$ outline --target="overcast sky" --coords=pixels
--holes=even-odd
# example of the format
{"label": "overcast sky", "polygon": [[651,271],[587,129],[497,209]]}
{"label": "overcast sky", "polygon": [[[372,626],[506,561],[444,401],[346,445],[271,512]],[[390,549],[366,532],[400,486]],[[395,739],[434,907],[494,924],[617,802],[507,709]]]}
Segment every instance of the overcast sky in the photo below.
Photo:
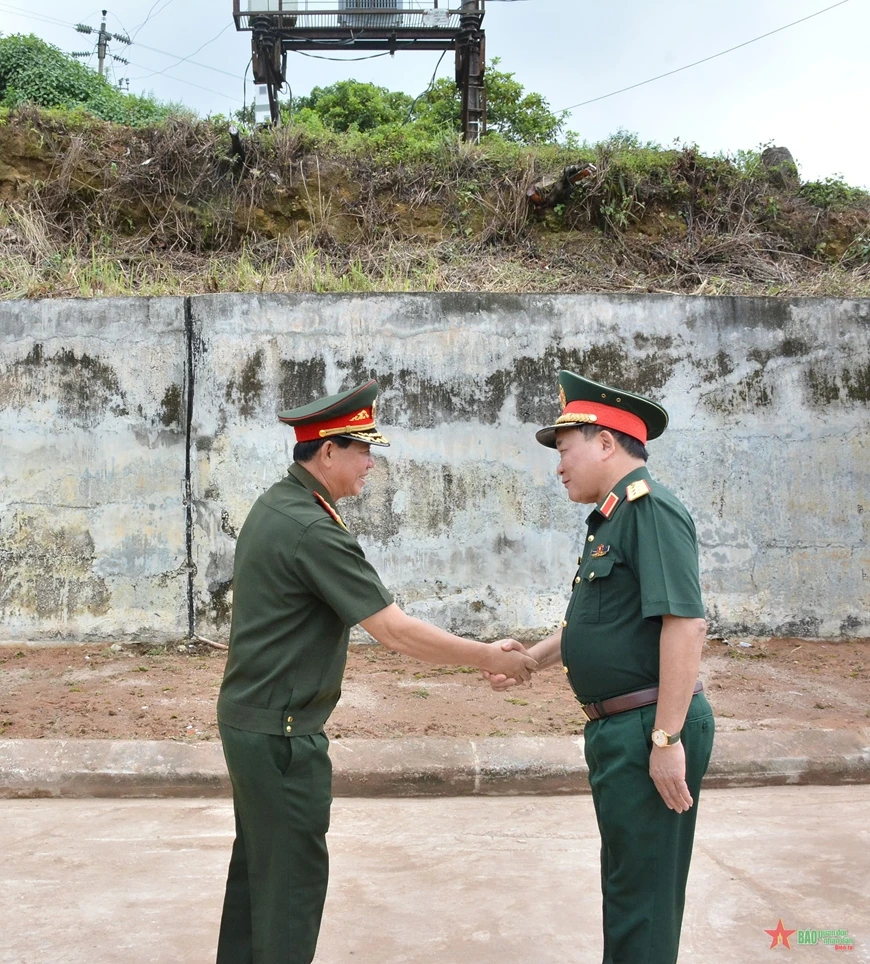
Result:
{"label": "overcast sky", "polygon": [[[696,67],[569,112],[567,126],[588,141],[599,140],[621,128],[667,146],[675,140],[697,144],[705,152],[734,152],[772,142],[790,148],[806,181],[841,173],[850,183],[870,187],[870,136],[867,119],[870,84],[870,0],[849,0],[823,14]],[[589,100],[723,51],[830,6],[834,0],[628,0],[613,2],[579,0],[488,0],[484,23],[488,58],[501,57],[501,69],[512,71],[525,88],[543,93],[554,111]],[[230,0],[114,0],[107,19],[108,29],[136,37],[131,48],[116,43],[111,51],[130,59],[130,67],[115,66],[117,75],[130,77],[130,90],[182,102],[202,114],[231,112],[242,104],[244,74],[250,57],[250,33],[236,33]],[[357,62],[339,63],[289,54],[288,78],[295,94],[351,77],[417,95],[427,87],[441,53],[411,52]],[[33,32],[66,51],[86,50],[93,39],[76,33],[70,24],[79,20],[98,28],[101,12],[88,6],[94,0],[44,0],[27,8],[22,0],[0,0],[0,32]],[[437,75],[452,77],[453,59],[448,52]],[[176,62],[187,55],[203,66]],[[405,0],[424,7],[424,0]]]}

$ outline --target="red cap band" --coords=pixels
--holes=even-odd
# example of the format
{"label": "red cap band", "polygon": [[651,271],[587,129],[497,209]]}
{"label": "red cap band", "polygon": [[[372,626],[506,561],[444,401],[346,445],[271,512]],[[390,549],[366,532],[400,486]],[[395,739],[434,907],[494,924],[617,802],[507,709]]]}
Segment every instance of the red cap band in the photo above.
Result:
{"label": "red cap band", "polygon": [[[600,403],[581,401],[572,401],[567,404],[557,424],[567,415],[595,415],[595,420],[588,423],[623,432],[637,439],[645,445],[647,441],[647,426],[641,418],[623,409]],[[565,418],[564,424],[582,424],[580,419],[575,423],[570,418]]]}
{"label": "red cap band", "polygon": [[365,408],[352,415],[344,414],[335,418],[304,425],[293,426],[297,441],[302,442],[314,440],[341,434],[345,432],[361,432],[375,429],[375,424],[371,409]]}

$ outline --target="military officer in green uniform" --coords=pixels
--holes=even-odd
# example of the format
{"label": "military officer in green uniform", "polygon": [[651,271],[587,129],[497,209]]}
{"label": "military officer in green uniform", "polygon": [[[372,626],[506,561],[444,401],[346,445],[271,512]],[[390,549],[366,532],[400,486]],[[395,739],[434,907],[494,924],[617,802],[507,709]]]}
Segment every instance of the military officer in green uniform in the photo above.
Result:
{"label": "military officer in green uniform", "polygon": [[[651,400],[562,371],[559,378],[562,413],[554,424],[537,432],[538,442],[559,451],[558,473],[571,501],[596,506],[588,517],[586,537],[571,586],[571,598],[560,630],[528,649],[540,668],[560,662],[586,718],[584,735],[591,790],[601,837],[601,883],[603,895],[604,964],[672,964],[676,962],[700,788],[712,749],[715,722],[697,676],[706,627],[700,588],[696,531],[689,512],[672,492],[652,479],[646,467],[646,442],[661,435],[669,423],[666,410]],[[514,682],[490,676],[495,689],[505,689]]]}
{"label": "military officer in green uniform", "polygon": [[369,447],[389,445],[375,426],[376,381],[278,415],[297,435],[290,473],[256,500],[239,534],[234,564],[233,609],[228,658],[216,712],[233,791],[236,836],[230,861],[217,955],[217,964],[309,964],[313,961],[327,885],[328,863],[326,841],[331,801],[331,769],[324,726],[340,695],[350,627],[359,623],[383,645],[426,661],[473,666],[513,679],[528,679],[535,660],[522,653],[457,637],[402,612],[336,511],[339,499],[360,494],[373,463]]}

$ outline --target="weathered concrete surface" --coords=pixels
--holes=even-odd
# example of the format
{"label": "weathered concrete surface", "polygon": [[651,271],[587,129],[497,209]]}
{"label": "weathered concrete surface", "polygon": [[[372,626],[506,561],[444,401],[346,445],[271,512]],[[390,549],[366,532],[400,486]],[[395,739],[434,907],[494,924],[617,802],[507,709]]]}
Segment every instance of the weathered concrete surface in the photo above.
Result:
{"label": "weathered concrete surface", "polygon": [[[334,768],[334,795],[377,797],[543,794],[580,794],[590,792],[582,737],[537,737],[452,739],[430,737],[387,740],[348,739],[332,741],[330,752]],[[49,740],[0,740],[0,798],[33,797],[86,797],[225,796],[232,793],[219,743],[184,744],[167,741]],[[718,733],[705,785],[718,788],[791,785],[840,785],[870,783],[870,730],[793,731],[755,730]]]}
{"label": "weathered concrete surface", "polygon": [[[376,375],[383,387],[379,419],[395,445],[379,458],[365,495],[342,510],[385,580],[409,611],[466,634],[533,638],[553,628],[561,617],[586,512],[568,502],[554,475],[556,456],[533,441],[534,429],[557,414],[555,378],[560,366],[657,397],[671,412],[671,429],[651,446],[651,471],[683,496],[698,522],[704,588],[713,627],[728,632],[831,637],[870,633],[870,562],[866,492],[870,491],[870,302],[829,299],[695,298],[669,296],[414,294],[406,295],[208,296],[184,300],[4,303],[0,312],[6,347],[0,381],[4,426],[27,425],[18,439],[15,470],[2,469],[0,551],[6,572],[25,556],[31,569],[29,589],[7,573],[0,581],[0,631],[9,637],[114,635],[119,627],[168,638],[188,619],[205,634],[225,635],[230,618],[233,542],[253,499],[287,470],[293,434],[275,420],[276,411]],[[21,372],[52,367],[67,349],[79,360],[86,355],[110,371],[131,403],[118,415],[105,389],[89,410],[87,429],[55,399],[47,416],[41,386]],[[56,566],[76,573],[41,576],[19,516],[31,492],[34,472],[43,474],[38,505],[53,520],[35,525],[42,545],[58,545]],[[93,475],[90,446],[99,448],[110,482],[87,503],[67,497]],[[119,484],[137,484],[162,494],[147,511],[132,496],[112,515]],[[66,490],[54,481],[57,456],[65,462]],[[56,434],[81,440],[59,451]],[[81,513],[104,513],[97,530]],[[187,481],[194,499],[188,507],[179,497]],[[146,319],[163,314],[171,323],[156,326]],[[28,472],[16,468],[32,450]],[[186,568],[185,535],[194,569]]]}
{"label": "weathered concrete surface", "polygon": [[[331,879],[316,964],[597,964],[601,959],[598,839],[591,801],[575,797],[542,799],[336,800],[330,829]],[[213,959],[234,821],[229,802],[173,801],[7,801],[0,804],[1,963],[6,964],[204,964]],[[706,791],[701,803],[679,960],[701,964],[747,964],[791,953],[782,946],[771,952],[769,930],[781,919],[788,930],[845,930],[855,943],[843,960],[864,964],[870,960],[870,939],[866,903],[870,885],[870,839],[865,831],[870,792],[867,787],[801,788]],[[797,932],[789,940],[796,961],[814,964],[832,959],[833,946],[799,946]]]}
{"label": "weathered concrete surface", "polygon": [[671,411],[671,430],[652,446],[652,472],[683,495],[698,521],[705,592],[714,624],[727,631],[818,636],[861,635],[870,625],[870,569],[864,495],[870,488],[868,452],[870,394],[870,303],[861,301],[603,296],[522,297],[481,295],[218,297],[195,299],[192,313],[203,344],[196,405],[198,526],[196,583],[200,622],[217,632],[225,626],[232,539],[256,493],[283,473],[292,451],[289,433],[274,421],[275,411],[375,375],[382,383],[379,416],[395,443],[376,468],[365,497],[343,511],[385,579],[412,612],[466,633],[534,637],[554,626],[564,607],[566,578],[580,542],[585,511],[568,503],[554,475],[555,457],[535,443],[532,430],[557,414],[554,376],[561,366],[655,396]]}
{"label": "weathered concrete surface", "polygon": [[98,300],[92,301],[2,302],[0,313],[0,638],[52,639],[166,638],[186,632],[188,623],[184,506],[185,370],[183,305],[179,299]]}

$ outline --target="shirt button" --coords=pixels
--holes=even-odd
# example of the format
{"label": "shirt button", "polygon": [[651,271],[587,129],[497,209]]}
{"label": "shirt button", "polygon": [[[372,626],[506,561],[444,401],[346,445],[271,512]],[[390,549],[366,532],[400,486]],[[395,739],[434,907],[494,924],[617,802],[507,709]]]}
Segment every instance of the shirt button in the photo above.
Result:
{"label": "shirt button", "polygon": [[569,671],[567,666],[563,666],[563,670],[565,674],[568,674]]}
{"label": "shirt button", "polygon": [[288,723],[292,723],[293,721],[293,717],[292,715],[287,717],[287,721]]}
{"label": "shirt button", "polygon": [[594,535],[590,535],[587,540],[590,543],[594,541],[595,536]]}
{"label": "shirt button", "polygon": [[574,583],[575,585],[581,582],[581,577],[579,576],[577,576],[574,581]]}
{"label": "shirt button", "polygon": [[292,726],[288,725],[286,727],[286,732],[288,733],[292,732]]}
{"label": "shirt button", "polygon": [[563,628],[567,626],[567,622],[566,620],[562,620],[561,625]]}
{"label": "shirt button", "polygon": [[595,578],[595,574],[594,572],[590,572],[589,575],[589,580],[591,581]]}

